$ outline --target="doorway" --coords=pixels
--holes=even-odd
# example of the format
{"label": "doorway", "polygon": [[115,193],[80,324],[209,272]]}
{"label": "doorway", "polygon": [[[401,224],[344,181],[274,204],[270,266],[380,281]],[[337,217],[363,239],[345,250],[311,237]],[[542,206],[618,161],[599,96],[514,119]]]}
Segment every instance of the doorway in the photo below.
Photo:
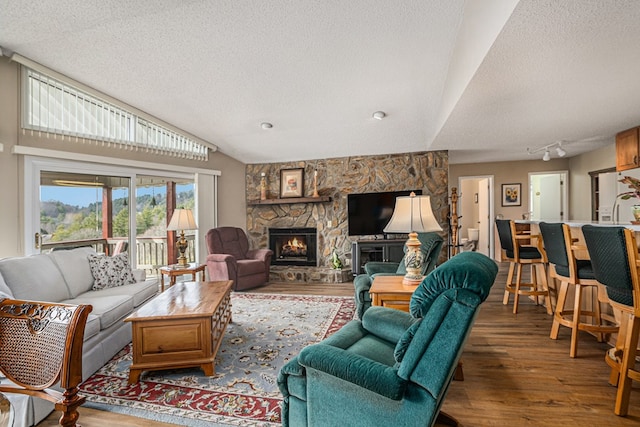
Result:
{"label": "doorway", "polygon": [[[460,241],[453,244],[459,244],[462,250],[475,250],[487,256],[491,257],[494,252],[494,234],[492,231],[492,219],[494,215],[494,177],[492,176],[477,176],[459,177],[458,181],[459,189],[459,223],[460,229],[458,234]],[[478,230],[478,240],[475,247],[471,247],[468,240],[473,233],[474,228]],[[462,245],[466,238],[467,245]],[[468,232],[471,228],[472,232]]]}
{"label": "doorway", "polygon": [[568,204],[568,198],[567,171],[557,171],[553,172],[543,172],[529,173],[529,189],[530,205],[529,218],[534,221],[565,221],[569,219]]}

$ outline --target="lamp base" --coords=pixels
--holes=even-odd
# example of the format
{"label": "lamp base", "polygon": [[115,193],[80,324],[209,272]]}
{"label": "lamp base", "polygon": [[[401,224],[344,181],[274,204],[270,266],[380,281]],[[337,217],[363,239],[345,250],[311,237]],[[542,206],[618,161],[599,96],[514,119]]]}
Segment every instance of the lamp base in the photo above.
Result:
{"label": "lamp base", "polygon": [[410,289],[415,289],[422,281],[424,277],[420,277],[419,279],[413,278],[415,277],[408,278],[405,276],[402,281],[403,288],[404,287]]}
{"label": "lamp base", "polygon": [[188,247],[188,242],[185,237],[183,229],[180,235],[176,242],[176,248],[180,254],[177,258],[177,264],[185,268],[188,264],[187,259],[185,253]]}
{"label": "lamp base", "polygon": [[406,269],[406,273],[401,283],[406,287],[414,288],[418,286],[424,278],[421,272],[424,257],[420,249],[421,244],[417,237],[417,233],[411,232],[405,245],[407,249],[404,258]]}

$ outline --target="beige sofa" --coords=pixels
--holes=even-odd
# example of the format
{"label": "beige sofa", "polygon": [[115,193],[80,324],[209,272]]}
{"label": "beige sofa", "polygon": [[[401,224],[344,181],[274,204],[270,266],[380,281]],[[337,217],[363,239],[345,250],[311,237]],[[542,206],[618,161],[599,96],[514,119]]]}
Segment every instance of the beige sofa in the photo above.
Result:
{"label": "beige sofa", "polygon": [[[5,297],[35,301],[58,302],[72,304],[91,304],[93,308],[86,325],[83,349],[83,378],[87,379],[127,344],[131,341],[131,325],[122,321],[125,317],[159,292],[157,279],[145,279],[145,273],[141,270],[132,270],[137,283],[93,291],[94,280],[88,258],[89,254],[96,254],[92,248],[78,248],[25,257],[8,258],[0,260],[0,298]],[[46,417],[53,409],[53,405],[40,399],[15,394],[7,396],[16,410],[14,427],[33,426]]]}

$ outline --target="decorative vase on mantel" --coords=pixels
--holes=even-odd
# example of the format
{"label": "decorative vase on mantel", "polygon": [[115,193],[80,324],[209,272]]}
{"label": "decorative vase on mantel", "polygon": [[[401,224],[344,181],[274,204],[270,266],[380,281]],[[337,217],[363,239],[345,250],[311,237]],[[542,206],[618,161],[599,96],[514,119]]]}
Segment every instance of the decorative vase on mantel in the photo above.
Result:
{"label": "decorative vase on mantel", "polygon": [[631,222],[634,224],[640,224],[640,205],[635,205],[631,207],[633,216],[635,220]]}

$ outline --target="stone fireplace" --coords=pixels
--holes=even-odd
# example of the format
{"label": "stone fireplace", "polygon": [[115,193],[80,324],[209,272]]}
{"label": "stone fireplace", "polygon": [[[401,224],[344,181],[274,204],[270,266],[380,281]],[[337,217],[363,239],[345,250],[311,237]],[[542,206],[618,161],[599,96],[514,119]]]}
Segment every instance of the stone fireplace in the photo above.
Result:
{"label": "stone fireplace", "polygon": [[314,228],[269,228],[269,247],[273,252],[271,263],[272,265],[293,266],[317,266],[317,230]]}
{"label": "stone fireplace", "polygon": [[[252,248],[263,248],[271,246],[272,229],[312,229],[316,232],[315,243],[306,242],[307,252],[314,250],[315,261],[303,260],[297,248],[298,242],[286,240],[284,250],[271,247],[274,251],[273,262],[270,271],[270,282],[335,283],[352,281],[351,258],[351,247],[354,240],[371,238],[375,236],[348,236],[348,194],[359,193],[421,189],[424,195],[430,195],[433,211],[443,229],[447,229],[448,201],[448,155],[446,151],[433,151],[413,153],[347,157],[264,164],[250,164],[246,165],[247,234]],[[281,198],[280,178],[282,169],[303,168],[303,187],[302,198]],[[342,270],[332,269],[331,258],[334,250],[344,265]],[[260,199],[263,176],[266,186],[266,200]],[[319,197],[314,196],[316,182]],[[277,261],[291,262],[288,266]]]}

